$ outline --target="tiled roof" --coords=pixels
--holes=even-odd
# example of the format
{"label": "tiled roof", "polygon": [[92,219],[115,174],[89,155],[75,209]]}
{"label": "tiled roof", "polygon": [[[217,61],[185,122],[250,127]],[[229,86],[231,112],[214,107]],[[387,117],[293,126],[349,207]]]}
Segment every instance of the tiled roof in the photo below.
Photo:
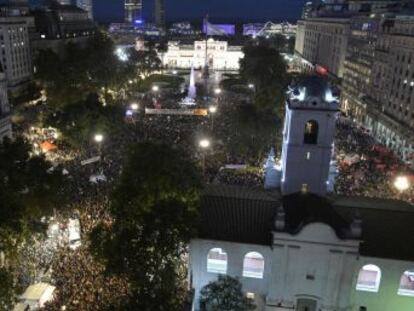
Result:
{"label": "tiled roof", "polygon": [[206,188],[201,198],[201,221],[199,227],[199,238],[205,239],[264,245],[271,245],[275,216],[278,208],[282,202],[286,215],[286,231],[294,235],[300,232],[301,228],[310,222],[322,222],[331,226],[339,238],[347,238],[349,231],[349,226],[353,218],[357,213],[362,219],[362,240],[360,254],[366,256],[414,261],[414,248],[411,241],[414,236],[414,206],[400,201],[338,196],[325,199],[312,194],[304,195],[298,193],[283,197],[277,192],[267,192],[261,189],[231,186],[215,185]]}

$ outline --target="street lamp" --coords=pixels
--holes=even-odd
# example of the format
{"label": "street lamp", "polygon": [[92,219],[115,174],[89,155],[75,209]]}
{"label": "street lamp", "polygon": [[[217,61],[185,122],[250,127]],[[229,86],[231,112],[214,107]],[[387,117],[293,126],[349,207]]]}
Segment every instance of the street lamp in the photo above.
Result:
{"label": "street lamp", "polygon": [[395,179],[394,184],[394,185],[399,192],[401,193],[408,189],[410,187],[410,183],[407,177],[405,176],[399,176]]}
{"label": "street lamp", "polygon": [[202,151],[202,166],[203,176],[205,176],[205,160],[206,150],[209,146],[210,148],[210,141],[207,139],[203,139],[199,141],[199,146],[201,147]]}
{"label": "street lamp", "polygon": [[222,90],[220,88],[216,88],[214,91],[215,94],[218,95],[222,93]]}
{"label": "street lamp", "polygon": [[104,136],[101,134],[95,134],[94,139],[94,140],[98,145],[98,151],[100,158],[101,156],[101,145],[104,139]]}
{"label": "street lamp", "polygon": [[214,129],[214,115],[217,111],[217,107],[215,106],[210,106],[209,109],[210,114],[211,114],[212,130]]}
{"label": "street lamp", "polygon": [[131,105],[131,109],[136,112],[138,110],[139,106],[137,103],[132,103]]}
{"label": "street lamp", "polygon": [[250,83],[249,85],[248,83],[248,88],[253,89],[254,89],[254,84]]}
{"label": "street lamp", "polygon": [[159,90],[159,86],[158,85],[154,85],[153,87],[152,85],[152,91],[154,92],[158,92]]}
{"label": "street lamp", "polygon": [[96,134],[94,137],[95,142],[100,143],[102,142],[104,138],[102,134]]}

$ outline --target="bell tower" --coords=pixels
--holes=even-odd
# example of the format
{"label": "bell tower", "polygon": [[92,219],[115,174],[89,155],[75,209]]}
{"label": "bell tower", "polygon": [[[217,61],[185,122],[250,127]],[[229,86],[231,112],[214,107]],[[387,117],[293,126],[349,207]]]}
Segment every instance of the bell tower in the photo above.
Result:
{"label": "bell tower", "polygon": [[281,190],[283,195],[298,192],[309,192],[324,196],[329,185],[329,172],[332,155],[336,117],[339,110],[339,103],[334,90],[329,85],[327,81],[317,76],[309,76],[289,89],[286,105],[286,111],[283,135],[282,157],[281,161],[282,167]]}

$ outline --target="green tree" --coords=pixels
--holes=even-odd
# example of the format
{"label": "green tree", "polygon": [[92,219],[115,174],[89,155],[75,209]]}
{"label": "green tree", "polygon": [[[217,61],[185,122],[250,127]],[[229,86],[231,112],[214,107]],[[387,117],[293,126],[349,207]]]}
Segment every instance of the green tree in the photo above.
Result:
{"label": "green tree", "polygon": [[36,68],[36,72],[35,76],[37,81],[46,91],[48,99],[48,103],[55,108],[59,108],[65,105],[84,100],[92,93],[101,95],[102,101],[109,103],[117,99],[118,95],[128,86],[128,81],[135,77],[134,67],[127,62],[120,61],[116,55],[114,43],[110,37],[105,32],[99,32],[88,41],[85,47],[72,43],[67,44],[65,48],[64,53],[60,56],[50,50],[40,51],[35,61]]}
{"label": "green tree", "polygon": [[91,236],[91,252],[105,262],[108,271],[128,278],[131,288],[130,300],[123,306],[122,310],[166,310],[170,311],[181,310],[186,294],[186,286],[182,266],[187,244],[194,235],[197,222],[197,211],[200,186],[200,177],[194,164],[180,151],[167,145],[147,143],[142,143],[131,146],[117,186],[112,196],[111,212],[114,219],[113,225],[109,228],[103,225],[94,230]]}
{"label": "green tree", "polygon": [[285,100],[285,93],[289,80],[287,72],[287,67],[285,62],[277,50],[275,49],[264,46],[256,46],[250,45],[243,48],[244,58],[240,60],[240,73],[245,80],[255,85],[255,104],[262,109],[268,109],[272,111],[276,111],[280,113],[283,109],[283,105]]}
{"label": "green tree", "polygon": [[155,71],[160,70],[161,66],[161,61],[159,58],[155,49],[153,49],[138,51],[133,48],[128,50],[129,57],[129,61],[136,69],[137,75],[142,75],[145,79]]}
{"label": "green tree", "polygon": [[[219,134],[224,135],[220,138],[226,140],[225,147],[230,154],[236,155],[243,155],[244,158],[252,160],[253,165],[257,164],[257,160],[262,160],[264,153],[268,152],[271,146],[276,147],[278,144],[280,122],[278,118],[274,113],[260,109],[256,106],[252,104],[241,104],[231,111],[232,118],[226,121],[218,120],[217,124],[225,124],[225,126]],[[221,114],[218,118],[227,118],[226,114]]]}
{"label": "green tree", "polygon": [[208,283],[201,291],[200,296],[200,305],[202,311],[243,311],[254,310],[255,306],[251,299],[247,298],[242,291],[242,286],[239,280],[230,276],[224,275],[219,275],[218,280]]}
{"label": "green tree", "polygon": [[13,306],[15,302],[15,294],[13,290],[13,278],[9,271],[7,269],[0,267],[0,311],[7,311],[12,310]]}
{"label": "green tree", "polygon": [[85,100],[69,104],[61,108],[56,111],[52,110],[45,118],[44,122],[48,125],[52,126],[58,129],[62,132],[64,140],[73,147],[78,148],[83,145],[91,143],[95,134],[100,133],[113,137],[117,135],[124,125],[123,120],[123,111],[121,106],[113,105],[102,105],[95,96],[91,95]]}

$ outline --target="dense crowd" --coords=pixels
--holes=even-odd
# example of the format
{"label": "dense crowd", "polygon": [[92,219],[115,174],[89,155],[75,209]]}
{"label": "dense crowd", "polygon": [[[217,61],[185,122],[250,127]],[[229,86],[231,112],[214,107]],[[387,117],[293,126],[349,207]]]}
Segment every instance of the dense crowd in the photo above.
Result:
{"label": "dense crowd", "polygon": [[[27,278],[25,284],[45,279],[57,287],[54,301],[44,309],[48,311],[73,310],[101,310],[111,304],[117,304],[128,294],[128,287],[125,280],[105,275],[104,266],[91,256],[88,250],[88,234],[100,222],[111,226],[112,220],[108,210],[110,204],[108,197],[122,168],[125,150],[130,143],[147,140],[180,146],[188,154],[189,158],[200,165],[205,164],[204,177],[206,182],[253,187],[263,187],[263,159],[250,158],[229,152],[225,147],[229,140],[230,126],[233,111],[237,105],[244,104],[246,97],[235,94],[227,98],[222,97],[218,103],[221,114],[215,121],[214,128],[211,117],[164,115],[146,115],[142,110],[126,120],[128,125],[115,137],[105,137],[100,146],[93,142],[77,150],[59,144],[58,136],[53,129],[41,130],[31,129],[28,136],[32,142],[38,144],[45,140],[50,140],[59,147],[48,155],[55,165],[65,170],[66,182],[63,190],[70,196],[71,205],[68,210],[77,210],[76,215],[58,215],[59,223],[64,224],[68,217],[77,217],[80,221],[82,234],[82,245],[75,250],[68,248],[67,244],[55,244],[49,237],[48,242],[36,241],[31,248],[28,244],[23,254],[27,259],[28,270],[36,274]],[[378,145],[364,129],[357,127],[347,118],[339,118],[335,140],[335,149],[339,171],[335,190],[339,194],[389,198],[400,198],[414,203],[414,187],[402,194],[393,187],[394,178],[399,174],[414,174],[397,158],[383,146]],[[155,106],[161,102],[163,108],[177,108],[177,101],[165,97],[156,101]],[[213,139],[211,148],[203,151],[198,144],[199,140],[207,136]],[[231,169],[223,168],[227,164],[246,165],[249,169]],[[84,165],[80,162],[100,155],[100,161]],[[106,181],[91,182],[91,176],[97,174],[104,176]]]}
{"label": "dense crowd", "polygon": [[414,187],[412,187],[401,193],[394,185],[395,179],[399,176],[405,176],[413,182],[414,172],[388,149],[384,146],[377,143],[372,137],[366,129],[357,126],[349,119],[342,117],[338,120],[335,142],[335,146],[339,171],[336,183],[335,189],[337,193],[351,196],[355,195],[391,199],[402,199],[414,204]]}

